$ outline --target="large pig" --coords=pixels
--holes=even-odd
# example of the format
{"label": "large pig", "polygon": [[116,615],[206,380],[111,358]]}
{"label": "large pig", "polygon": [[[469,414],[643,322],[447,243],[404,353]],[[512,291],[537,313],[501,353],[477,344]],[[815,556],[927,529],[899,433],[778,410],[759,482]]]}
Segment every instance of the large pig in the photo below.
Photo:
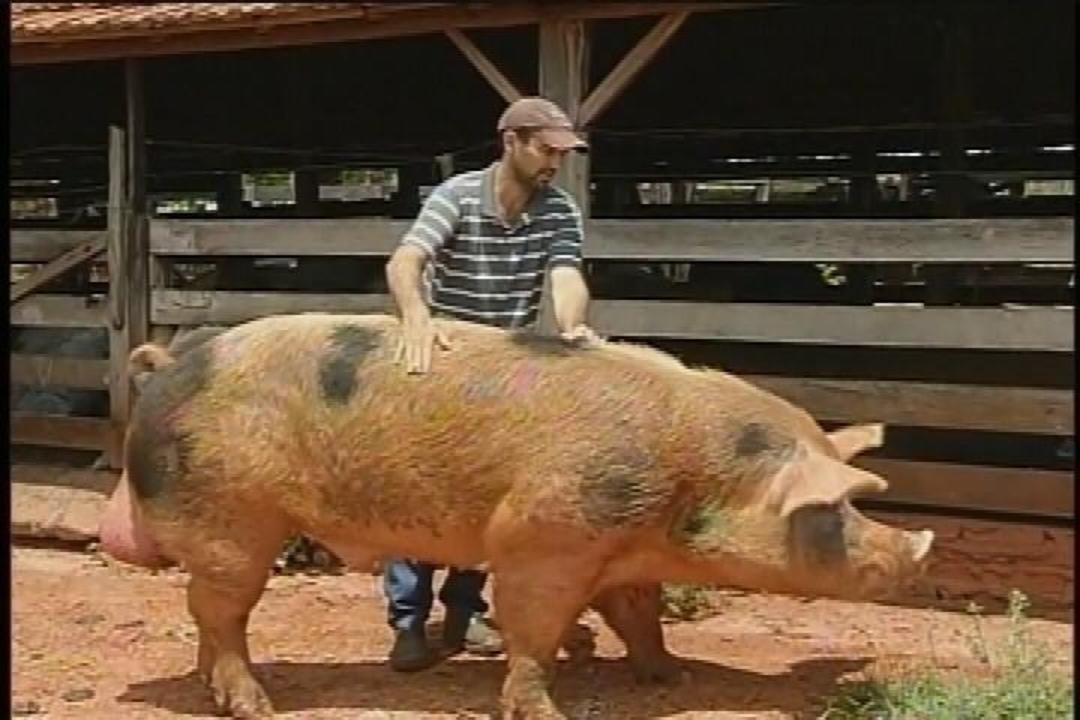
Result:
{"label": "large pig", "polygon": [[494,576],[494,607],[507,644],[508,670],[502,694],[505,717],[563,718],[547,691],[562,636],[586,607],[594,607],[627,645],[629,661],[639,678],[666,678],[673,667],[659,628],[659,582],[689,582],[787,593],[877,598],[918,575],[933,539],[931,532],[911,533],[873,523],[851,507],[851,495],[887,487],[881,477],[845,464],[856,452],[881,443],[881,426],[858,426],[827,434],[801,409],[725,373],[689,369],[668,355],[627,344],[597,343],[579,347],[460,321],[446,324],[455,347],[435,357],[430,376],[410,376],[394,363],[400,323],[389,316],[303,315],[269,317],[204,337],[175,353],[142,347],[132,357],[155,369],[143,383],[126,439],[126,470],[101,524],[103,548],[119,559],[150,567],[180,562],[191,574],[187,603],[199,629],[198,669],[221,706],[238,718],[271,716],[272,704],[250,672],[246,627],[283,539],[303,532],[361,568],[380,556],[410,557],[457,566],[487,564]]}

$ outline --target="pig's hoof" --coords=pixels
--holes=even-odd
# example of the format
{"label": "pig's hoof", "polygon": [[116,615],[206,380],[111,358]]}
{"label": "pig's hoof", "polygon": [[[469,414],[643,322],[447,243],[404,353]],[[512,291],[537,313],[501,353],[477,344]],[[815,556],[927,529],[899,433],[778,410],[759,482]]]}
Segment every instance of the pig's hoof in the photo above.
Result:
{"label": "pig's hoof", "polygon": [[216,705],[223,712],[238,720],[265,720],[274,716],[274,709],[264,690],[252,676],[242,661],[237,658],[233,660],[218,661],[214,669],[211,684]]}
{"label": "pig's hoof", "polygon": [[681,683],[683,679],[683,674],[681,666],[675,658],[668,654],[655,657],[651,657],[646,660],[631,661],[635,680],[640,684],[676,685]]}

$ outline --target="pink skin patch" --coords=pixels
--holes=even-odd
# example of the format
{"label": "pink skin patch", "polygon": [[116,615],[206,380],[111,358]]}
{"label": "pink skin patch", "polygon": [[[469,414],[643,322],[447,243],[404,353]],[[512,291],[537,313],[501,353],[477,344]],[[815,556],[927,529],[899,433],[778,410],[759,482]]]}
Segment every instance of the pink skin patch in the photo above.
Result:
{"label": "pink skin patch", "polygon": [[156,544],[141,522],[131,494],[126,472],[124,472],[105,508],[99,526],[100,543],[103,551],[115,559],[138,566],[150,568],[166,567],[169,563],[160,554]]}

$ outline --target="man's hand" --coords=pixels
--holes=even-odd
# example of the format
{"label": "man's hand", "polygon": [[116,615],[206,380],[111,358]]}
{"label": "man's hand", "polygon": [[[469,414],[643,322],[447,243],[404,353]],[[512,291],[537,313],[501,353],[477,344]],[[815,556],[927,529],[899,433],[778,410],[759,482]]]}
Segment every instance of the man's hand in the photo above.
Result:
{"label": "man's hand", "polygon": [[560,334],[561,339],[568,343],[579,344],[586,344],[602,342],[602,338],[593,330],[588,326],[584,324],[578,324],[569,330],[565,331]]}
{"label": "man's hand", "polygon": [[444,329],[439,327],[430,317],[402,321],[402,334],[394,361],[398,363],[404,360],[407,374],[425,374],[430,369],[434,345],[438,345],[442,350],[449,350],[451,346],[449,339]]}

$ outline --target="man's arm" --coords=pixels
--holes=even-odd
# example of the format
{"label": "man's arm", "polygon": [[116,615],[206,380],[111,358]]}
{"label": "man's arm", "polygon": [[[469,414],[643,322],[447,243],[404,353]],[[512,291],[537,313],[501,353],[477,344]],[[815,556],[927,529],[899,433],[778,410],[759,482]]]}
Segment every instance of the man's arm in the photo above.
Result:
{"label": "man's arm", "polygon": [[581,250],[583,239],[583,225],[581,213],[572,197],[564,191],[558,191],[565,210],[554,231],[549,264],[550,285],[556,325],[563,338],[569,340],[595,338],[595,333],[586,325],[587,311],[590,295],[581,269],[583,264]]}
{"label": "man's arm", "polygon": [[430,311],[422,293],[422,275],[425,267],[436,251],[453,236],[459,216],[457,204],[446,183],[435,189],[423,207],[417,219],[391,257],[386,266],[386,275],[388,287],[402,320],[403,331],[398,360],[404,359],[409,373],[425,373],[430,367],[433,344],[437,343],[445,349],[450,348],[447,339],[432,323]]}
{"label": "man's arm", "polygon": [[572,265],[559,265],[551,269],[551,287],[555,318],[559,331],[564,334],[570,333],[578,327],[586,324],[587,308],[590,297],[588,289],[580,270]]}
{"label": "man's arm", "polygon": [[426,251],[413,244],[402,244],[394,252],[387,263],[385,270],[389,290],[403,322],[413,322],[430,318],[429,309],[422,295],[422,273],[429,259]]}

